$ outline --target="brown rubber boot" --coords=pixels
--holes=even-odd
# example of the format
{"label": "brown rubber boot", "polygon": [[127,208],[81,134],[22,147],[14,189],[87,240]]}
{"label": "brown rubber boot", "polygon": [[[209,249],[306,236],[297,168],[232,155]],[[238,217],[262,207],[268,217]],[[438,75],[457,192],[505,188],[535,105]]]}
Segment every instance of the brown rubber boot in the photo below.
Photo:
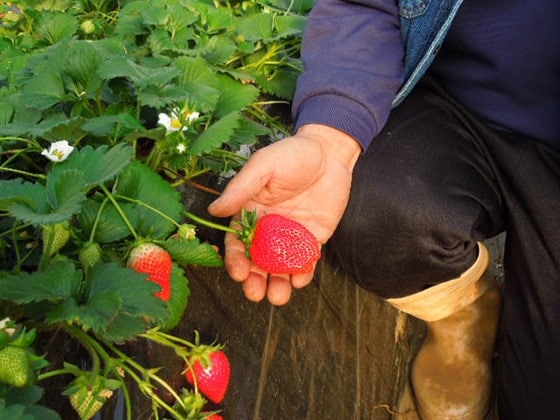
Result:
{"label": "brown rubber boot", "polygon": [[395,299],[388,299],[389,303],[406,312],[427,322],[427,336],[416,357],[412,369],[411,380],[418,411],[423,420],[468,420],[483,419],[489,410],[492,384],[492,357],[500,310],[500,292],[498,287],[489,276],[484,276],[489,258],[487,249],[480,242],[479,247],[479,255],[473,266],[458,278],[435,286],[413,295]]}

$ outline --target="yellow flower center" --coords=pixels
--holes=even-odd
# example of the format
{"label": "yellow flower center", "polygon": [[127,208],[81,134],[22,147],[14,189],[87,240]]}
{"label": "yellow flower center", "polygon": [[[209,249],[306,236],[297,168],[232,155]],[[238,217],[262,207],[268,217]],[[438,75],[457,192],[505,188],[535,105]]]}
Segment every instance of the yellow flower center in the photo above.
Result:
{"label": "yellow flower center", "polygon": [[64,157],[65,156],[63,151],[56,149],[54,150],[53,150],[51,154],[55,156],[58,160],[62,160]]}
{"label": "yellow flower center", "polygon": [[178,118],[172,118],[170,122],[170,125],[172,128],[179,129],[183,126],[182,125]]}

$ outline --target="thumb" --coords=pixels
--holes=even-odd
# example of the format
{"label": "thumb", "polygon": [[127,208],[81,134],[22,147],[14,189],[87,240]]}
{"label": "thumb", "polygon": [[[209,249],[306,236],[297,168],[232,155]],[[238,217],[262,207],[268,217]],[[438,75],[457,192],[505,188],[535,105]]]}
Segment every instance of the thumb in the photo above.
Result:
{"label": "thumb", "polygon": [[208,212],[215,217],[227,217],[240,212],[247,202],[251,200],[261,191],[268,181],[269,176],[268,171],[259,170],[249,161],[246,165],[228,184],[220,196],[208,206]]}

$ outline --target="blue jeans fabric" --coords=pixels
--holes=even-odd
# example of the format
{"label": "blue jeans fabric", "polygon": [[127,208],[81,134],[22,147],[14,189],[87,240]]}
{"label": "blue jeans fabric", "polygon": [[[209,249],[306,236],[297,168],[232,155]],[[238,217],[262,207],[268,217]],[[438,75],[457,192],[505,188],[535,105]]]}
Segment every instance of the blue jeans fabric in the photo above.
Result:
{"label": "blue jeans fabric", "polygon": [[428,77],[392,113],[386,126],[357,164],[348,208],[337,230],[328,245],[341,267],[351,275],[360,286],[384,298],[410,295],[433,285],[456,278],[471,265],[476,257],[476,243],[506,230],[504,295],[499,339],[496,378],[500,417],[506,419],[553,419],[560,411],[560,399],[556,396],[560,381],[560,258],[560,153],[544,144],[516,134],[494,130],[459,105],[435,82]]}

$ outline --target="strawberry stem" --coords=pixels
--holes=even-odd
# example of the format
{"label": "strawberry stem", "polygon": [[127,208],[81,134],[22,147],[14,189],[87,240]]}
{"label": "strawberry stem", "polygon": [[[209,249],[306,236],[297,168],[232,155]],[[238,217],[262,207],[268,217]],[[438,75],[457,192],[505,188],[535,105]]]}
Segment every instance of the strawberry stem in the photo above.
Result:
{"label": "strawberry stem", "polygon": [[239,231],[235,229],[216,223],[210,221],[202,218],[191,213],[187,211],[184,211],[184,213],[187,217],[200,224],[207,227],[223,231],[225,232],[239,234]]}

